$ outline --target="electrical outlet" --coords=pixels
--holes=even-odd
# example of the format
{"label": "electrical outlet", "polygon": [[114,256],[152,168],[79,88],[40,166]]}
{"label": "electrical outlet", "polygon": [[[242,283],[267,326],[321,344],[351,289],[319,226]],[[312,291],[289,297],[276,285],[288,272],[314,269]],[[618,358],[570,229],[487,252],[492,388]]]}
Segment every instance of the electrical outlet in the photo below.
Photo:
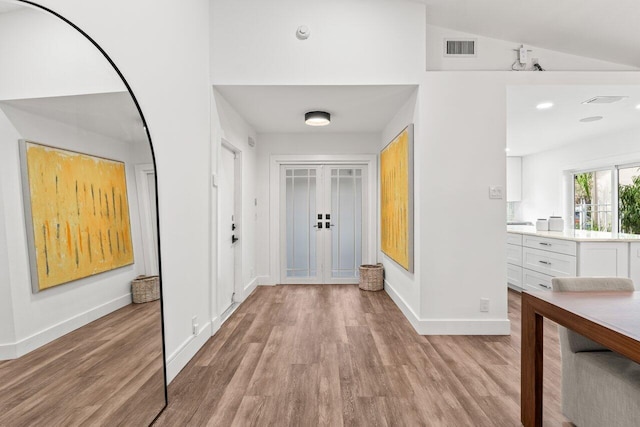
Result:
{"label": "electrical outlet", "polygon": [[197,315],[192,318],[192,333],[193,335],[197,335],[199,331],[199,327]]}
{"label": "electrical outlet", "polygon": [[489,312],[490,302],[491,301],[487,298],[481,298],[480,301],[480,312]]}

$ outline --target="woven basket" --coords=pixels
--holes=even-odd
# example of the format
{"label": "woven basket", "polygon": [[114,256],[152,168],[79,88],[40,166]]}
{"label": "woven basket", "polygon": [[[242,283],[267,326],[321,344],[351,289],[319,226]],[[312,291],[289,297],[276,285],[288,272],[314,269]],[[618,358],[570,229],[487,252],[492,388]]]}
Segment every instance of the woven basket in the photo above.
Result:
{"label": "woven basket", "polygon": [[159,276],[146,276],[142,275],[139,276],[131,282],[133,303],[143,303],[158,300],[160,297],[159,280]]}
{"label": "woven basket", "polygon": [[383,290],[384,285],[383,282],[383,273],[384,273],[382,264],[378,263],[377,265],[360,265],[360,273],[359,288],[363,290],[370,291],[378,291]]}

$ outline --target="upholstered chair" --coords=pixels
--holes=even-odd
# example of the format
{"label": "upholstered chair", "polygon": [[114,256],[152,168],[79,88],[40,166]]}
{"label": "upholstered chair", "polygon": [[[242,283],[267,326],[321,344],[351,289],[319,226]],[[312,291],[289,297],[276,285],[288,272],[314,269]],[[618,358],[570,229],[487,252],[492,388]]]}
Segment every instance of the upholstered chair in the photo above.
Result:
{"label": "upholstered chair", "polygon": [[[587,427],[640,426],[640,365],[585,337],[563,327],[559,327],[559,333],[562,363],[562,413],[578,427]],[[551,279],[553,292],[626,291],[635,291],[632,280],[625,278],[568,277]]]}

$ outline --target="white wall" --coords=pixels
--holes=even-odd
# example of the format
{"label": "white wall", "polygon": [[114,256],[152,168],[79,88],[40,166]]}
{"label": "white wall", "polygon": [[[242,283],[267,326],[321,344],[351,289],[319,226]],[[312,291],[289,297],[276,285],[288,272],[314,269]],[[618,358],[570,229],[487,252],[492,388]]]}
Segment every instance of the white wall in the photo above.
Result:
{"label": "white wall", "polygon": [[[216,172],[220,170],[220,157],[221,141],[224,140],[240,153],[242,182],[242,216],[238,230],[239,234],[242,255],[241,292],[236,292],[236,296],[240,301],[247,297],[256,285],[256,237],[257,207],[254,202],[256,198],[257,172],[257,147],[250,147],[247,140],[250,136],[257,141],[257,134],[252,128],[237,112],[218,91],[214,90],[214,104],[212,113],[214,134],[212,142],[216,160],[213,164]],[[214,214],[217,221],[217,206]],[[212,240],[217,243],[217,237]],[[217,303],[212,306],[217,307]]]}
{"label": "white wall", "polygon": [[321,131],[313,134],[262,134],[258,135],[257,184],[256,193],[258,198],[256,248],[259,248],[257,255],[257,273],[261,284],[274,284],[279,283],[280,279],[270,267],[270,242],[274,239],[279,240],[280,236],[270,236],[270,210],[269,205],[271,156],[280,154],[299,155],[354,154],[377,154],[380,135],[374,133],[370,134],[351,133],[353,134],[334,134]]}
{"label": "white wall", "polygon": [[0,15],[0,57],[3,65],[0,69],[0,99],[17,99],[121,91],[123,87],[122,82],[97,49],[74,29],[59,19],[54,19],[40,12],[30,9],[23,9]]}
{"label": "white wall", "polygon": [[[540,48],[526,44],[526,40],[514,41],[508,41],[485,37],[431,25],[426,25],[426,69],[435,71],[452,70],[490,70],[503,71],[512,69],[512,65],[518,57],[518,52],[514,51],[524,43],[527,48],[532,50],[529,58],[537,58],[541,66],[548,71],[604,71],[615,70],[619,71],[632,70],[638,70],[635,67],[598,60]],[[469,38],[476,39],[477,57],[444,57],[444,38]]]}
{"label": "white wall", "polygon": [[90,2],[75,0],[38,0],[42,4],[51,8],[72,21],[96,40],[118,66],[131,86],[145,115],[155,149],[158,184],[160,229],[166,345],[170,381],[211,335],[211,322],[200,321],[201,331],[194,337],[191,318],[210,319],[211,258],[210,241],[210,143],[209,20],[209,0],[167,0],[160,3],[152,0],[98,0]]}
{"label": "white wall", "polygon": [[[138,203],[134,167],[134,147],[130,144],[80,129],[5,105],[0,113],[0,172],[2,187],[6,240],[0,242],[0,246],[5,245],[11,248],[6,258],[0,257],[0,269],[9,273],[9,280],[1,282],[3,287],[11,287],[15,337],[13,342],[18,356],[114,310],[130,303],[130,281],[138,275],[144,272]],[[94,276],[82,279],[35,294],[31,290],[20,168],[18,139],[26,139],[124,162],[126,166],[127,186],[132,240],[134,251],[134,264]],[[13,343],[5,341],[0,344],[9,344]]]}
{"label": "white wall", "polygon": [[572,218],[567,201],[571,197],[565,184],[571,185],[570,181],[565,181],[565,171],[605,167],[629,163],[640,162],[640,129],[635,129],[581,141],[550,150],[523,157],[523,194],[522,205],[523,219],[535,222],[536,218],[546,218],[553,214],[562,215],[565,219],[565,225]]}
{"label": "white wall", "polygon": [[[276,2],[257,0],[213,0],[211,12],[212,22],[211,77],[214,84],[360,84],[414,82],[425,68],[424,59],[425,46],[424,39],[425,5],[413,2],[381,0],[327,0],[319,2],[310,0],[280,0]],[[311,32],[310,38],[302,42],[295,37],[296,29],[301,25],[307,25]]]}

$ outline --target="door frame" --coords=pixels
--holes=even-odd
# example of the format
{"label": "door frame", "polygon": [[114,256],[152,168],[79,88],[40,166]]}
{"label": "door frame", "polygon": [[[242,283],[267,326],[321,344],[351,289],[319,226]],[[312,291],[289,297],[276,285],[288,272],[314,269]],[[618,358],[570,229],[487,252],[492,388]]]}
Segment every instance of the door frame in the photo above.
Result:
{"label": "door frame", "polygon": [[278,284],[281,280],[281,257],[280,232],[280,217],[281,213],[280,202],[281,195],[280,186],[280,170],[282,165],[322,165],[326,164],[335,165],[366,165],[368,186],[367,195],[367,216],[368,230],[366,230],[367,241],[362,256],[362,262],[366,264],[375,263],[376,258],[377,232],[377,154],[351,154],[349,155],[271,155],[270,160],[269,228],[270,260],[270,273],[269,284]]}
{"label": "door frame", "polygon": [[[234,221],[236,225],[236,235],[240,240],[234,246],[234,282],[233,286],[234,298],[234,303],[240,302],[244,299],[242,281],[242,247],[243,243],[242,232],[242,171],[242,150],[222,137],[221,142],[220,150],[226,149],[234,153]],[[220,285],[221,281],[220,272],[222,247],[223,241],[219,238],[217,240],[217,263],[218,265],[216,282]],[[221,308],[221,286],[216,286],[216,292],[217,310],[220,316],[229,308]],[[222,207],[218,196],[217,211],[217,221],[218,237],[223,225],[221,211]],[[218,170],[220,174],[221,168],[222,156],[220,153],[219,160]],[[226,319],[220,318],[223,323]],[[218,188],[218,195],[221,189]]]}
{"label": "door frame", "polygon": [[155,168],[153,164],[149,163],[135,165],[135,174],[139,208],[139,214],[141,222],[142,250],[145,270],[145,274],[150,275],[152,274],[159,275],[159,268],[157,246],[154,242],[154,228],[158,226],[153,220],[151,214],[151,204],[155,203],[155,199],[152,200],[149,190],[148,179],[149,175],[155,174]]}

